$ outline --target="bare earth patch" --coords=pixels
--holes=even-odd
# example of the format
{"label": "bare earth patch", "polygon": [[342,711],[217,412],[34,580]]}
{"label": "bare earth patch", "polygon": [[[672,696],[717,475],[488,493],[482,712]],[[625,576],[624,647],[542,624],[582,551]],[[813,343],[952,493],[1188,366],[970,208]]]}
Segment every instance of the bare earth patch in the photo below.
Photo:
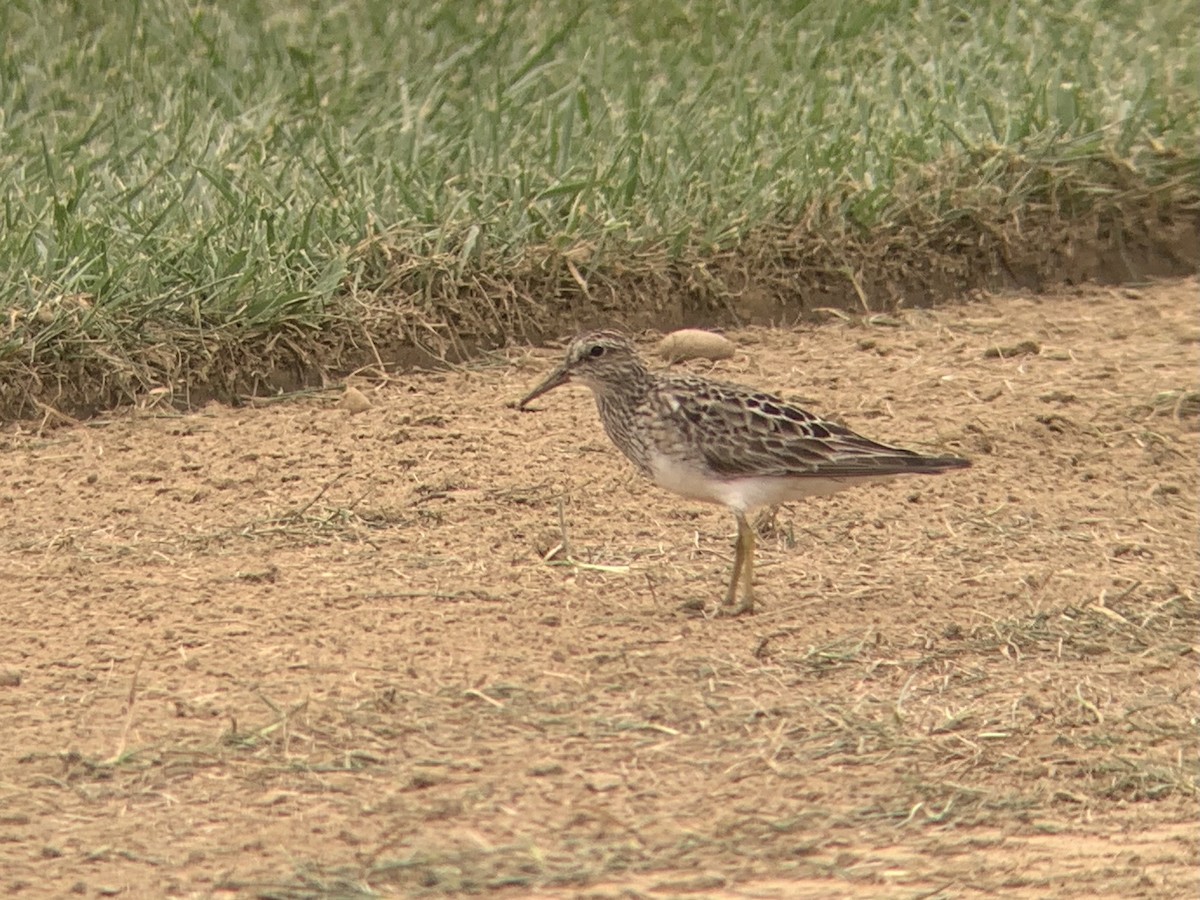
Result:
{"label": "bare earth patch", "polygon": [[729,570],[734,522],[724,511],[679,500],[642,482],[604,438],[587,392],[555,392],[524,415],[506,406],[543,375],[558,353],[513,351],[459,372],[399,375],[382,387],[358,383],[373,407],[353,414],[334,391],[253,408],[210,407],[191,415],[144,411],[38,434],[30,425],[0,434],[0,617],[7,636],[0,654],[0,890],[21,896],[365,896],[497,891],[507,896],[669,897],[1197,896],[1197,453],[1200,442],[1198,283],[1189,280],[1135,289],[1085,288],[1055,296],[988,298],[959,307],[782,330],[737,331],[735,357],[696,369],[781,392],[876,438],[973,457],[974,469],[937,479],[901,481],[790,507],[760,526],[759,615],[737,620],[707,618],[690,607],[716,605]]}

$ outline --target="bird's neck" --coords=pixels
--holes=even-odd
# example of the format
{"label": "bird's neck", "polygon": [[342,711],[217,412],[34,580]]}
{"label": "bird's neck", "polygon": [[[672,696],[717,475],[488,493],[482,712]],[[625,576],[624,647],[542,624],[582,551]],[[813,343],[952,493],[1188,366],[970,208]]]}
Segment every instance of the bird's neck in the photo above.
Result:
{"label": "bird's neck", "polygon": [[648,372],[643,370],[636,373],[636,377],[631,377],[616,384],[603,384],[593,387],[595,399],[602,416],[612,415],[617,416],[631,416],[634,410],[644,403],[651,387],[651,378]]}
{"label": "bird's neck", "polygon": [[618,386],[595,390],[595,398],[599,414],[605,431],[616,446],[643,471],[648,472],[649,460],[647,455],[648,449],[640,416],[647,402],[647,396],[652,386],[648,376],[640,379],[632,379]]}

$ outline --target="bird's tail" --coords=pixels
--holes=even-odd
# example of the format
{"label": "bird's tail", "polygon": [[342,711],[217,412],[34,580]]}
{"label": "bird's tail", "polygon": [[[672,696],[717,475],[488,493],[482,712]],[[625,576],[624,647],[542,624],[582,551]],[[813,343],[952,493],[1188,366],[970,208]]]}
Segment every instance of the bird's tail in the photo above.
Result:
{"label": "bird's tail", "polygon": [[915,452],[896,449],[889,453],[881,453],[855,458],[844,458],[821,464],[818,469],[819,474],[832,477],[885,477],[910,474],[923,475],[934,475],[957,469],[967,468],[972,465],[968,459],[951,456],[927,456]]}
{"label": "bird's tail", "polygon": [[906,459],[907,466],[906,470],[919,474],[937,474],[956,469],[970,468],[972,464],[969,459],[953,456],[935,456],[915,455]]}

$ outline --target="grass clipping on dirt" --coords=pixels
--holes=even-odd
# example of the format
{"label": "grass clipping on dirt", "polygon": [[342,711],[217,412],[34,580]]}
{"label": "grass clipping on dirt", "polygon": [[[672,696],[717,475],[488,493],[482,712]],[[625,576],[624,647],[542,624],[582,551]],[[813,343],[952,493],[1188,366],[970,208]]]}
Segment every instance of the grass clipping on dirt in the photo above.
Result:
{"label": "grass clipping on dirt", "polygon": [[740,9],[694,0],[663,9],[587,9],[499,2],[467,13],[460,4],[320,3],[187,7],[143,3],[99,13],[64,2],[16,1],[0,9],[7,67],[0,74],[4,224],[0,232],[0,415],[96,409],[154,394],[182,403],[292,386],[324,372],[403,361],[405,347],[443,355],[564,330],[583,318],[669,325],[684,318],[747,322],[829,305],[874,309],[956,295],[969,286],[1183,271],[1195,265],[1200,155],[1200,33],[1190,4],[1057,0],[1051,3],[810,4],[796,13],[769,2]]}

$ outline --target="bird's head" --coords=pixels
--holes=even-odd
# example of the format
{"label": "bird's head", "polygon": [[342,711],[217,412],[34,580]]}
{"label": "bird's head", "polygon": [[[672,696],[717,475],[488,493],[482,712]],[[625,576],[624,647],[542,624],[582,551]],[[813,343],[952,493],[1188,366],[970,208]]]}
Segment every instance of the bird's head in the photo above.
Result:
{"label": "bird's head", "polygon": [[585,385],[598,394],[605,394],[632,380],[636,380],[645,373],[645,367],[639,358],[633,345],[624,335],[613,331],[593,331],[575,337],[567,347],[563,361],[536,387],[518,403],[518,409],[523,408],[532,400],[562,385],[575,382]]}

